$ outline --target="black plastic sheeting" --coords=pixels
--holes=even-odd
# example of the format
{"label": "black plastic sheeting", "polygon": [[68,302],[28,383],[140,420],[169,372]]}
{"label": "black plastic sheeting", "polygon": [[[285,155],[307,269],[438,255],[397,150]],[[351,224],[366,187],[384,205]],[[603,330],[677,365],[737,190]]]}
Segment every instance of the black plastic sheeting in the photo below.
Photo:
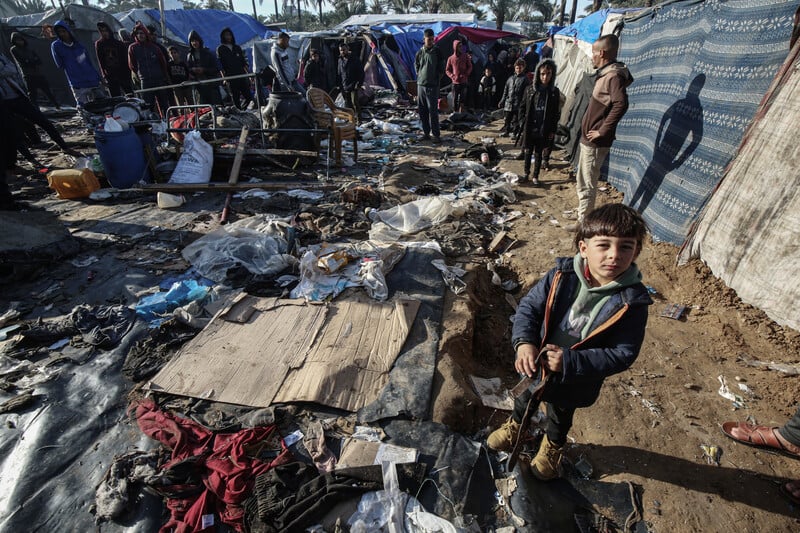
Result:
{"label": "black plastic sheeting", "polygon": [[[142,324],[137,324],[114,350],[97,353],[93,359],[81,366],[65,365],[54,379],[36,386],[36,394],[41,395],[38,401],[19,414],[5,417],[6,424],[0,431],[0,454],[3,458],[0,474],[0,531],[90,531],[96,528],[90,509],[94,503],[94,491],[115,455],[134,447],[145,450],[153,448],[155,444],[125,423],[126,395],[130,385],[122,380],[120,370],[124,356]],[[160,523],[161,499],[146,497],[139,500],[132,519],[118,527],[132,527],[131,531],[156,531]]]}
{"label": "black plastic sheeting", "polygon": [[[553,531],[582,533],[597,530],[591,527],[599,520],[609,520],[613,530],[623,531],[626,519],[633,509],[628,483],[616,483],[582,479],[567,472],[564,477],[553,481],[543,482],[534,478],[528,465],[519,463],[512,474],[517,482],[517,489],[511,496],[509,504],[515,515],[525,521],[525,525],[516,530],[534,533],[548,533]],[[646,533],[647,529],[644,521],[638,521],[631,531],[637,533]],[[593,509],[603,509],[606,515],[601,518]]]}
{"label": "black plastic sheeting", "polygon": [[436,363],[443,309],[445,285],[438,270],[430,264],[432,260],[443,258],[442,254],[434,250],[425,248],[409,248],[402,259],[387,277],[387,284],[390,290],[390,299],[400,294],[419,300],[421,304],[405,344],[390,373],[389,382],[381,392],[377,400],[358,411],[358,420],[362,422],[374,422],[378,420],[400,416],[419,419],[429,418],[432,386]]}

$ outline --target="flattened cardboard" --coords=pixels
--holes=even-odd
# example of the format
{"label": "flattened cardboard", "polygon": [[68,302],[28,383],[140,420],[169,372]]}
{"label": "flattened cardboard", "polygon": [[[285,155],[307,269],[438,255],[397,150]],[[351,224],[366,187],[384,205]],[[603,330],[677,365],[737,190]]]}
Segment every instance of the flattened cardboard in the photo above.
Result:
{"label": "flattened cardboard", "polygon": [[388,381],[388,373],[401,350],[420,305],[417,300],[399,299],[392,302],[361,301],[355,300],[339,301],[332,305],[323,330],[309,352],[302,367],[290,371],[274,402],[309,401],[350,411],[356,411],[376,399],[380,391]]}
{"label": "flattened cardboard", "polygon": [[[150,388],[178,395],[210,399],[221,402],[258,407],[269,407],[290,368],[302,365],[304,356],[323,326],[328,307],[308,305],[301,301],[283,300],[264,298],[252,302],[253,311],[246,322],[237,322],[245,313],[239,300],[216,316],[200,334],[188,342],[173,359],[151,381]],[[231,308],[233,321],[223,318]]]}
{"label": "flattened cardboard", "polygon": [[282,300],[241,295],[229,307],[218,314],[199,335],[187,343],[150,383],[150,388],[174,394],[255,407],[266,407],[276,402],[310,401],[354,412],[375,399],[388,380],[388,373],[400,352],[419,308],[419,301],[400,298],[392,302],[361,301],[357,299],[337,301],[327,306],[309,305],[299,300]]}
{"label": "flattened cardboard", "polygon": [[398,446],[386,443],[366,441],[352,438],[348,438],[343,441],[342,448],[336,469],[367,466],[380,464],[384,461],[399,463],[415,463],[418,459],[420,453],[416,449]]}

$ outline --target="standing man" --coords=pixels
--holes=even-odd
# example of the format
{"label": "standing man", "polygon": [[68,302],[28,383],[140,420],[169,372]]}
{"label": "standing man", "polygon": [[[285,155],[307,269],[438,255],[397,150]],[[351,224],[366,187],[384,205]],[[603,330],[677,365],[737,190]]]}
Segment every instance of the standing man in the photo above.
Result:
{"label": "standing man", "polygon": [[275,82],[273,82],[273,91],[299,92],[305,96],[305,90],[297,80],[297,69],[288,52],[289,42],[289,35],[284,32],[280,32],[276,41],[273,45],[271,51],[271,64],[275,74]]}
{"label": "standing man", "polygon": [[464,103],[467,92],[467,83],[472,72],[473,68],[471,57],[463,52],[463,43],[457,39],[453,41],[453,54],[448,58],[446,66],[446,73],[452,82],[453,97],[453,112],[464,112]]}
{"label": "standing man", "polygon": [[48,81],[39,71],[41,60],[38,54],[28,46],[27,41],[22,33],[17,32],[13,32],[11,36],[11,41],[12,45],[10,51],[21,73],[27,88],[27,93],[32,103],[36,106],[37,98],[37,92],[42,91],[49,101],[56,109],[60,109],[60,106],[52,94]]}
{"label": "standing man", "polygon": [[588,212],[594,210],[597,183],[602,165],[608,155],[614,139],[617,125],[628,108],[628,100],[626,89],[634,80],[624,63],[616,61],[619,48],[619,38],[614,35],[606,35],[599,38],[592,46],[592,62],[596,70],[596,80],[588,106],[582,120],[576,186],[578,201],[577,224],[563,226],[569,231],[574,231]]}
{"label": "standing man", "polygon": [[312,87],[320,89],[327,92],[328,89],[326,81],[326,76],[324,66],[318,49],[312,48],[309,52],[309,59],[305,66],[304,75],[305,86],[307,89]]}
{"label": "standing man", "polygon": [[106,91],[101,86],[101,79],[91,62],[87,51],[83,45],[75,39],[67,22],[60,19],[53,27],[57,37],[51,44],[51,54],[56,65],[60,69],[64,70],[75,99],[78,105],[81,106],[97,98],[107,97]]}
{"label": "standing man", "polygon": [[[134,25],[133,34],[135,42],[128,47],[128,63],[130,70],[136,74],[141,84],[141,89],[155,89],[169,84],[169,79],[167,60],[163,55],[159,47],[150,40],[147,28],[141,22]],[[161,117],[166,118],[167,109],[170,105],[170,96],[168,88],[142,93],[142,97],[151,107],[157,104]]]}
{"label": "standing man", "polygon": [[339,44],[340,56],[338,62],[338,70],[339,84],[344,100],[345,106],[353,108],[355,112],[356,122],[358,122],[360,117],[360,109],[358,91],[364,80],[364,69],[359,58],[355,56],[351,53],[350,47],[347,43],[343,42]]}
{"label": "standing man", "polygon": [[417,53],[415,57],[415,67],[417,74],[418,108],[423,130],[422,140],[428,140],[432,138],[435,144],[441,143],[438,110],[439,88],[440,80],[444,73],[445,63],[443,56],[439,48],[434,44],[434,31],[428,27],[424,32],[423,46]]}
{"label": "standing man", "polygon": [[94,42],[98,62],[102,74],[110,94],[113,97],[132,93],[131,72],[128,65],[127,54],[128,46],[116,39],[114,34],[109,25],[101,21],[96,24],[101,38]]}
{"label": "standing man", "polygon": [[[235,76],[249,73],[246,57],[241,47],[236,44],[234,36],[230,28],[224,28],[220,34],[220,40],[221,44],[217,47],[216,53],[224,76]],[[243,78],[227,81],[229,91],[235,105],[241,109],[246,109],[252,100],[250,89],[250,83],[249,79]]]}
{"label": "standing man", "polygon": [[[186,63],[189,70],[194,80],[200,81],[213,79],[219,77],[220,71],[218,66],[216,57],[208,48],[204,46],[204,42],[198,31],[192,30],[189,34],[188,38],[191,48],[187,56]],[[201,104],[206,104],[213,105],[220,102],[219,86],[218,83],[206,83],[208,84],[197,85],[196,90],[198,95],[197,102]]]}

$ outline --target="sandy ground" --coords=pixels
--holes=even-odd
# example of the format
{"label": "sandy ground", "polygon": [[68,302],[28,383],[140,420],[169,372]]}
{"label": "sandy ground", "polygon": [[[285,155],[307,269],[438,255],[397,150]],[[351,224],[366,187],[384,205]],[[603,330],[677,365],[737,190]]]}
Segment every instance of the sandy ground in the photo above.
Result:
{"label": "sandy ground", "polygon": [[[742,358],[795,364],[800,358],[800,333],[775,324],[764,313],[745,304],[697,259],[683,266],[676,266],[677,246],[648,242],[638,261],[646,285],[655,288],[655,304],[650,307],[646,338],[639,358],[628,371],[608,378],[597,404],[577,411],[567,456],[577,459],[583,454],[594,467],[594,478],[610,481],[630,481],[641,488],[645,520],[650,531],[799,531],[800,511],[779,495],[778,484],[788,478],[800,478],[797,460],[736,443],[722,434],[721,425],[724,421],[754,419],[760,424],[780,425],[796,411],[800,378],[744,365]],[[448,297],[433,418],[469,432],[486,426],[497,427],[506,414],[482,407],[464,380],[469,373],[484,377],[501,376],[507,385],[516,384],[510,341],[512,308],[503,290],[491,284],[485,257],[464,257],[472,271],[469,295]],[[522,287],[511,295],[517,302],[554,264],[554,257],[575,254],[563,213],[576,207],[575,191],[565,163],[555,158],[554,169],[543,173],[544,187],[520,186],[516,203],[506,209],[521,211],[524,216],[512,222],[509,234],[519,241],[498,269],[503,280],[515,279]],[[731,402],[720,396],[718,376],[724,376],[735,393],[743,396],[744,408],[734,409]],[[670,302],[686,305],[689,313],[680,321],[658,316]],[[717,445],[722,452],[719,466],[707,463],[700,445]],[[609,187],[599,194],[598,203],[621,201],[621,196]],[[503,169],[521,173],[523,162],[507,159],[500,162]],[[486,131],[467,134],[466,140],[476,142]],[[510,143],[499,138],[501,148],[512,150]],[[747,385],[750,395],[738,388],[739,383]]]}

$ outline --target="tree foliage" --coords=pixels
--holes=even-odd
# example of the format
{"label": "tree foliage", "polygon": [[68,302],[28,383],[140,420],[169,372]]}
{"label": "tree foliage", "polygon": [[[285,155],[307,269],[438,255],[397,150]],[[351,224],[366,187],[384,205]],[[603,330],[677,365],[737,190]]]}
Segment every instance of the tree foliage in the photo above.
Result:
{"label": "tree foliage", "polygon": [[53,6],[47,3],[43,0],[5,0],[10,2],[10,12],[22,15],[32,14],[44,12],[51,8]]}

